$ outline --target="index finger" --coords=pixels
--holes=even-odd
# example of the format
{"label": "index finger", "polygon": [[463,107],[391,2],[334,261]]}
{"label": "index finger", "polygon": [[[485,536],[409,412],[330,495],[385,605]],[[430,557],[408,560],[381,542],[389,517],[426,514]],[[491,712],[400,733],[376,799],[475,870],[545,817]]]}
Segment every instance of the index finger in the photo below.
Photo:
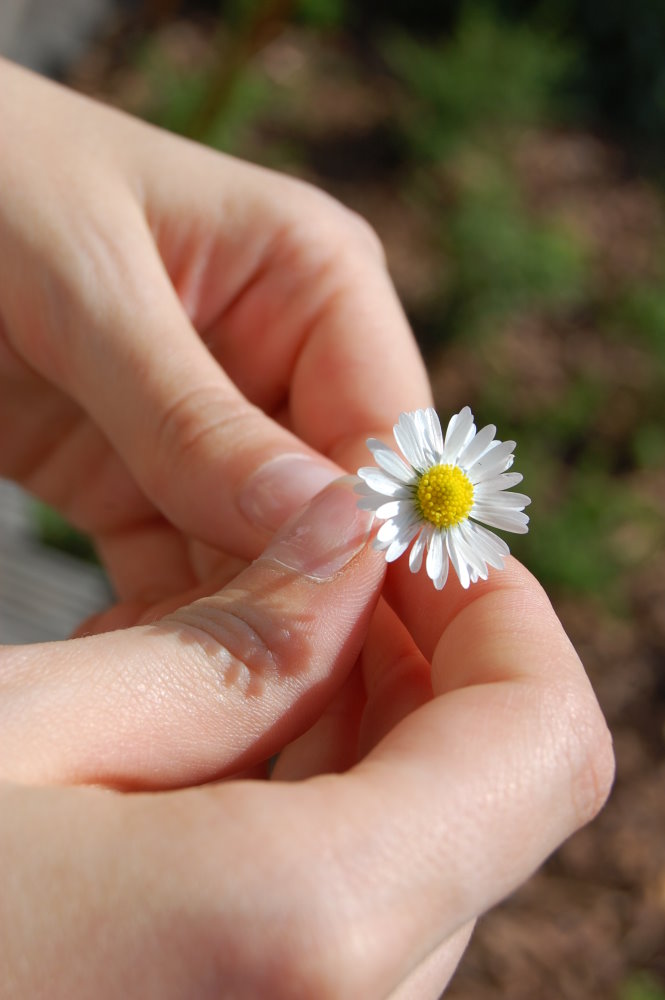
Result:
{"label": "index finger", "polygon": [[[151,216],[178,216],[194,220],[214,248],[210,252],[224,278],[185,304],[196,328],[204,332],[205,342],[240,391],[267,413],[277,413],[303,441],[351,471],[366,460],[365,438],[390,433],[397,413],[430,404],[431,394],[424,364],[387,269],[385,256],[378,236],[363,218],[309,183],[221,155],[182,148],[183,168],[197,179],[185,188],[175,186],[163,172],[150,181]],[[173,269],[170,250],[157,234],[168,271]]]}
{"label": "index finger", "polygon": [[[376,238],[358,217],[308,185],[163,136],[141,134],[136,154],[147,186],[149,234],[142,219],[129,218],[122,232],[133,235],[132,262],[141,259],[141,290],[112,298],[111,327],[89,337],[90,322],[78,323],[76,337],[77,379],[70,389],[104,429],[147,494],[174,523],[203,540],[241,556],[256,555],[283,520],[344,468],[353,470],[365,460],[365,439],[389,434],[396,414],[431,402],[425,368],[385,266]],[[163,141],[179,167],[165,177],[155,152]],[[125,386],[122,406],[117,406],[117,383]],[[142,316],[141,335],[137,337],[132,318]]]}

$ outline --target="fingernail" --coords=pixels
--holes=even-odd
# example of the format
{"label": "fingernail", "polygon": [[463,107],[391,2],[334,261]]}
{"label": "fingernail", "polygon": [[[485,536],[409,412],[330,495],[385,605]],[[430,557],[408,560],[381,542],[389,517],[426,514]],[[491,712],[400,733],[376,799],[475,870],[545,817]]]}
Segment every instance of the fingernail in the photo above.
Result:
{"label": "fingernail", "polygon": [[272,532],[282,526],[289,517],[339,475],[331,466],[319,463],[304,455],[296,454],[285,454],[267,462],[251,475],[243,487],[238,497],[238,503],[243,514],[258,527]]}
{"label": "fingernail", "polygon": [[317,581],[329,580],[351,561],[365,546],[369,537],[374,514],[370,512],[359,510],[357,506],[357,496],[353,491],[355,477],[347,476],[337,480],[333,486],[314,498],[303,511],[290,522],[264,552],[260,559],[268,559]]}

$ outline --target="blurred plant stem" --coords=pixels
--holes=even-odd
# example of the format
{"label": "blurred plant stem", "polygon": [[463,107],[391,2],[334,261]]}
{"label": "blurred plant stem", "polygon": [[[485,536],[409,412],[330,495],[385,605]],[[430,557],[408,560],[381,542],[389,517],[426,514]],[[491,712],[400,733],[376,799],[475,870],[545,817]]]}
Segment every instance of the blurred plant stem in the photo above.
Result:
{"label": "blurred plant stem", "polygon": [[204,142],[221,114],[230,104],[233,94],[249,60],[281,31],[292,10],[295,0],[260,0],[239,13],[231,44],[227,45],[226,33],[222,28],[218,29],[214,48],[219,54],[216,66],[209,78],[201,99],[184,128],[184,134],[191,139]]}

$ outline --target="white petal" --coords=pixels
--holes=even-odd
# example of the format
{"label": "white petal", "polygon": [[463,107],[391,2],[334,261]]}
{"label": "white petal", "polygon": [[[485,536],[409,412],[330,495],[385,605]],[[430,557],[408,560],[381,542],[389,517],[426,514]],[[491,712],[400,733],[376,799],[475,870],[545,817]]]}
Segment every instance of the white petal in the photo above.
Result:
{"label": "white petal", "polygon": [[374,495],[375,491],[363,481],[359,477],[354,484],[353,489],[355,493],[361,496],[365,496],[365,497]]}
{"label": "white petal", "polygon": [[475,582],[479,579],[487,579],[488,573],[487,565],[478,547],[473,545],[473,539],[469,540],[465,533],[463,523],[452,528],[450,532],[451,536],[451,542],[455,547],[461,560],[465,562],[468,570],[470,574],[471,582]]}
{"label": "white petal", "polygon": [[414,507],[411,503],[406,503],[402,501],[400,507],[398,514],[394,518],[395,522],[401,530],[407,530],[413,523],[420,525],[422,524],[422,520]]}
{"label": "white petal", "polygon": [[427,537],[425,529],[422,529],[415,541],[409,555],[409,567],[412,573],[417,573],[421,568]]}
{"label": "white petal", "polygon": [[426,571],[429,578],[435,580],[440,576],[443,568],[443,533],[440,531],[433,531],[429,537],[428,542],[428,548],[426,562]]}
{"label": "white petal", "polygon": [[510,552],[508,545],[504,540],[479,524],[468,521],[461,525],[464,536],[478,551],[484,560],[497,569],[503,569],[503,560]]}
{"label": "white petal", "polygon": [[432,452],[434,461],[439,464],[443,451],[443,434],[439,418],[434,408],[429,407],[424,411],[427,429],[427,440]]}
{"label": "white petal", "polygon": [[493,425],[487,425],[478,432],[459,456],[458,463],[461,467],[468,470],[484,455],[485,455],[492,444],[496,433],[496,427]]}
{"label": "white petal", "polygon": [[358,470],[358,475],[369,487],[385,496],[406,498],[409,494],[404,485],[380,470],[374,467],[363,467]]}
{"label": "white petal", "polygon": [[390,563],[398,559],[404,552],[408,546],[408,542],[404,542],[399,539],[395,539],[388,547],[385,552],[385,558],[386,562]]}
{"label": "white petal", "polygon": [[419,530],[419,525],[415,524],[410,526],[406,532],[401,533],[399,537],[394,540],[388,549],[385,556],[387,562],[391,562],[400,557],[407,548]]}
{"label": "white petal", "polygon": [[468,405],[450,419],[446,433],[442,457],[443,464],[452,464],[456,463],[459,455],[475,436],[476,429],[471,410]]}
{"label": "white petal", "polygon": [[474,502],[485,507],[494,506],[498,509],[511,509],[520,510],[531,503],[531,499],[526,495],[509,491],[499,491],[492,493],[486,492],[484,493],[479,490],[474,492]]}
{"label": "white petal", "polygon": [[367,496],[372,495],[374,491],[369,487],[363,481],[356,477],[353,485],[353,489],[356,494]]}
{"label": "white petal", "polygon": [[450,560],[461,584],[464,589],[468,589],[470,582],[470,576],[466,562],[462,557],[455,543],[455,537],[452,531],[448,531],[446,537],[446,545]]}
{"label": "white petal", "polygon": [[487,565],[493,566],[497,569],[503,569],[503,560],[488,542],[484,539],[480,533],[482,529],[480,525],[474,524],[470,521],[466,521],[459,525],[459,532],[464,541],[465,547],[464,551],[468,563],[477,569],[477,579],[486,580],[488,575]]}
{"label": "white petal", "polygon": [[382,506],[386,506],[386,499],[384,495],[373,492],[371,494],[360,498],[357,502],[357,507],[362,510],[374,511],[375,512],[379,510]]}
{"label": "white petal", "polygon": [[364,482],[358,479],[354,485],[354,492],[359,496],[358,507],[362,509],[376,510],[381,505],[386,503],[386,499],[385,495],[379,493]]}
{"label": "white petal", "polygon": [[499,492],[508,489],[522,482],[523,478],[522,474],[516,472],[514,473],[504,473],[496,476],[490,479],[484,479],[474,487],[474,496],[486,495],[489,493]]}
{"label": "white petal", "polygon": [[426,466],[430,466],[436,463],[435,454],[429,442],[429,430],[425,410],[416,410],[413,415]]}
{"label": "white petal", "polygon": [[449,561],[448,554],[444,545],[443,552],[443,564],[441,572],[437,578],[433,581],[434,585],[437,590],[442,590],[446,583],[449,571]]}
{"label": "white petal", "polygon": [[410,465],[417,469],[423,470],[428,464],[426,460],[420,437],[419,430],[415,413],[402,413],[393,429],[396,442]]}
{"label": "white petal", "polygon": [[376,535],[377,540],[382,544],[390,544],[399,536],[400,532],[399,525],[392,519],[383,523],[379,529]]}
{"label": "white petal", "polygon": [[368,439],[367,443],[377,464],[384,470],[397,480],[405,484],[413,482],[415,478],[414,471],[399,457],[395,451],[389,448],[376,439]]}
{"label": "white petal", "polygon": [[392,540],[381,542],[376,535],[372,541],[372,547],[377,551],[384,551],[392,544]]}
{"label": "white petal", "polygon": [[477,509],[474,508],[473,515],[474,519],[478,520],[490,526],[520,534],[525,534],[528,530],[528,524],[529,520],[528,516],[519,511],[499,511],[494,508],[488,508],[478,505]]}
{"label": "white petal", "polygon": [[[405,501],[399,500],[392,500],[387,503],[382,503],[376,510],[377,517],[381,520],[387,520],[398,516]],[[380,499],[385,500],[385,498]]]}
{"label": "white petal", "polygon": [[410,505],[401,503],[398,512],[383,524],[377,533],[377,537],[381,543],[403,537],[408,534],[411,539],[417,530],[421,528],[421,522],[416,513]]}
{"label": "white petal", "polygon": [[372,437],[367,439],[365,443],[374,456],[375,450],[391,450],[389,445],[378,439]]}
{"label": "white petal", "polygon": [[443,447],[443,437],[439,420],[435,410],[430,408],[414,411],[413,415],[417,429],[426,467],[440,463]]}
{"label": "white petal", "polygon": [[482,458],[474,464],[473,468],[468,470],[468,477],[474,485],[504,472],[512,463],[512,453],[515,446],[515,441],[508,441],[498,443],[490,448]]}

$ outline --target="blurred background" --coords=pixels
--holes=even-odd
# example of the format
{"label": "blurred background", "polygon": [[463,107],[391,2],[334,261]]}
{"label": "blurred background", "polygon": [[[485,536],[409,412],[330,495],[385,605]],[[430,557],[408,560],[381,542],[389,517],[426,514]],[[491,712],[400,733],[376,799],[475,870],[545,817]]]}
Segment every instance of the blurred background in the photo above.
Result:
{"label": "blurred background", "polygon": [[[615,737],[619,773],[611,802],[596,822],[570,840],[525,887],[482,921],[446,997],[462,1000],[665,1000],[665,245],[665,2],[661,0],[487,0],[477,3],[386,0],[379,4],[334,0],[232,0],[188,3],[171,0],[3,0],[0,10],[0,52],[95,97],[205,144],[310,180],[369,218],[385,245],[389,266],[427,361],[441,418],[469,402],[481,423],[496,422],[500,437],[518,440],[518,466],[533,501],[531,532],[510,545],[544,583],[585,663]],[[29,505],[5,484],[2,495],[0,625],[4,642],[66,635],[69,619],[107,600],[106,585],[85,544],[49,511]],[[39,587],[50,588],[67,609],[40,623],[19,610]]]}

